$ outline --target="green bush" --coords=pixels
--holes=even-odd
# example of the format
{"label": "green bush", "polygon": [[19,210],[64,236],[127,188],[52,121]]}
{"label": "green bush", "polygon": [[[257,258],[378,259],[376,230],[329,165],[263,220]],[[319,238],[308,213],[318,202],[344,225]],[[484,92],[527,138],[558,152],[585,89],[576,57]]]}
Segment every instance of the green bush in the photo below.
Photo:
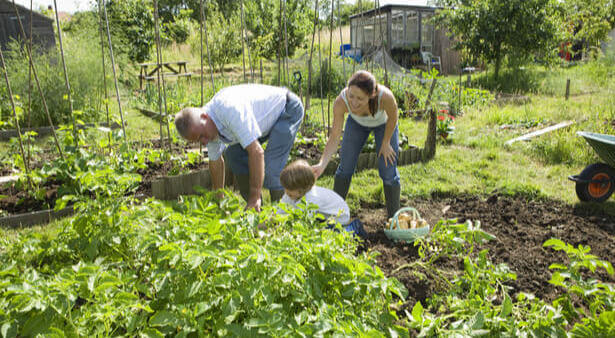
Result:
{"label": "green bush", "polygon": [[[335,67],[334,65],[330,71],[327,60],[323,60],[322,68],[313,70],[312,79],[310,86],[311,97],[325,98],[328,96],[336,97],[345,86],[347,79],[344,79],[342,74],[341,67]],[[307,78],[303,82],[307,84]],[[305,91],[307,88],[304,88]]]}
{"label": "green bush", "polygon": [[[195,24],[191,21],[190,17],[193,11],[189,10],[181,10],[179,15],[175,19],[173,22],[167,22],[163,24],[163,31],[167,37],[167,39],[180,44],[185,43],[188,39],[191,34],[194,34],[194,28]],[[198,34],[198,28],[197,31]]]}
{"label": "green bush", "polygon": [[[207,65],[210,57],[214,68],[222,72],[224,66],[239,58],[242,54],[242,49],[240,35],[237,29],[241,24],[240,19],[238,15],[233,15],[229,17],[225,17],[219,12],[210,7],[210,14],[207,19],[207,41],[209,49],[209,56],[207,50],[205,41],[203,41],[203,60]],[[201,46],[200,34],[193,34],[188,40],[192,53],[199,55]]]}
{"label": "green bush", "polygon": [[[100,108],[103,90],[101,52],[98,38],[95,31],[89,31],[74,35],[65,34],[64,40],[64,52],[73,103],[73,109],[81,111],[80,118],[85,121],[99,121],[101,112]],[[7,69],[13,93],[21,108],[20,115],[20,125],[45,126],[49,125],[41,98],[34,79],[29,82],[29,68],[26,55],[19,47],[17,43],[12,43],[10,51],[6,53]],[[45,51],[34,51],[33,56],[36,70],[52,121],[55,125],[70,122],[71,118],[63,67],[58,48]],[[3,80],[0,84],[0,98],[3,103],[0,106],[0,118],[5,122],[12,118],[12,111],[8,99],[6,85]],[[31,117],[27,117],[29,85],[31,84]],[[107,80],[108,85],[112,85],[112,81]]]}

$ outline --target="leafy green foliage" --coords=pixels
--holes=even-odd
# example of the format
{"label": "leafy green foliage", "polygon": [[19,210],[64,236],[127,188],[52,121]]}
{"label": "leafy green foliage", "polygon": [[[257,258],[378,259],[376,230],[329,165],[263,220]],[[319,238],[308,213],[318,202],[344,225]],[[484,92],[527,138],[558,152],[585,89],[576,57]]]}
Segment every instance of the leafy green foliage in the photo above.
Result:
{"label": "leafy green foliage", "polygon": [[559,17],[556,13],[557,3],[552,0],[512,0],[508,1],[490,0],[443,0],[442,3],[449,7],[440,13],[439,18],[442,25],[450,29],[456,37],[456,48],[464,50],[472,56],[495,64],[495,78],[498,79],[501,63],[507,56],[510,64],[517,65],[525,63],[535,55],[548,55],[552,49],[557,39],[559,23]]}
{"label": "leafy green foliage", "polygon": [[[340,3],[340,15],[341,25],[350,25],[350,16],[375,8],[373,0],[354,1],[353,3],[348,3],[343,0]],[[336,11],[335,15],[337,15],[337,0],[336,3]],[[329,10],[330,12],[330,5],[328,5]]]}
{"label": "leafy green foliage", "polygon": [[[45,163],[42,167],[30,170],[29,178],[33,185],[32,189],[27,186],[28,178],[23,161],[20,154],[16,152],[12,158],[12,166],[20,169],[20,176],[16,184],[16,188],[28,192],[36,199],[43,200],[50,185],[58,184],[56,208],[63,208],[68,202],[84,199],[123,196],[134,191],[142,181],[139,173],[151,167],[155,168],[161,166],[163,162],[171,162],[171,167],[168,174],[174,175],[185,172],[188,167],[198,164],[202,159],[199,153],[171,154],[164,150],[145,148],[137,149],[129,144],[122,142],[121,136],[115,133],[113,142],[119,147],[110,147],[106,140],[100,144],[100,149],[94,146],[86,147],[84,143],[85,138],[83,130],[78,130],[79,147],[75,147],[73,137],[72,128],[62,126],[58,132],[63,150],[64,158],[56,158]],[[30,144],[24,140],[24,144]]]}
{"label": "leafy green foliage", "polygon": [[[257,56],[269,59],[274,59],[278,53],[282,56],[286,55],[286,46],[288,46],[288,50],[289,56],[294,55],[296,49],[304,45],[306,36],[312,27],[311,21],[313,10],[310,10],[310,5],[308,1],[296,0],[290,0],[284,1],[286,8],[280,12],[280,0],[262,0],[260,1],[249,1],[245,2],[245,18],[244,20],[247,30],[255,37],[250,40],[252,42],[250,46],[251,50],[255,50]],[[284,20],[280,19],[280,15],[285,16],[286,20],[286,27],[284,27]],[[284,37],[286,35],[286,45]]]}
{"label": "leafy green foliage", "polygon": [[[554,301],[554,305],[562,306],[563,313],[569,320],[582,319],[581,322],[576,323],[572,331],[573,335],[581,337],[606,337],[615,335],[615,324],[611,320],[615,315],[615,286],[605,283],[593,278],[585,278],[581,272],[587,271],[594,273],[599,269],[603,269],[610,275],[614,274],[613,264],[590,254],[590,246],[578,245],[577,248],[558,239],[549,239],[542,246],[551,247],[557,251],[563,251],[568,257],[570,262],[567,266],[562,264],[553,264],[548,268],[554,271],[549,283],[564,288],[567,292]],[[584,306],[578,306],[575,299],[580,299]]]}
{"label": "leafy green foliage", "polygon": [[153,3],[151,0],[146,1],[136,0],[125,0],[123,1],[111,1],[107,6],[109,24],[112,29],[114,52],[127,55],[130,60],[136,62],[143,62],[149,59],[151,50],[155,47],[155,35],[154,26]]}
{"label": "leafy green foliage", "polygon": [[[101,73],[100,46],[95,43],[99,40],[92,41],[88,32],[82,34],[68,35],[65,38],[64,50],[74,109],[82,112],[80,118],[85,121],[100,121],[102,114],[100,104],[103,87]],[[25,127],[31,126],[36,127],[49,125],[42,100],[33,76],[30,81],[29,64],[26,52],[16,42],[11,44],[11,50],[5,53],[5,59],[9,78],[16,105],[20,126]],[[46,101],[52,121],[55,125],[71,122],[71,115],[65,83],[64,70],[59,58],[59,50],[51,49],[47,51],[34,51],[33,56],[34,62],[42,91]],[[3,73],[0,85],[0,119],[7,124],[6,127],[14,127],[13,114]]]}
{"label": "leafy green foliage", "polygon": [[[13,243],[1,242],[0,257],[0,285],[4,285],[0,297],[0,319],[4,332],[20,335],[52,334],[56,332],[85,335],[171,335],[175,334],[224,335],[366,335],[391,330],[401,335],[408,332],[394,324],[398,319],[389,307],[396,297],[404,298],[405,290],[396,280],[386,279],[378,268],[374,268],[374,254],[355,255],[358,243],[347,233],[326,230],[303,210],[293,209],[285,216],[275,215],[275,208],[268,208],[260,214],[245,213],[239,199],[229,194],[220,201],[213,192],[203,196],[186,198],[171,207],[150,199],[140,206],[121,199],[104,199],[77,205],[79,216],[65,222],[58,236],[43,236],[36,233],[24,234]],[[258,227],[263,222],[267,228]]]}
{"label": "leafy green foliage", "polygon": [[[203,58],[206,62],[210,56],[214,68],[217,68],[222,74],[224,70],[223,66],[240,57],[242,52],[240,28],[242,24],[238,12],[228,16],[224,16],[221,12],[217,10],[210,4],[209,6],[210,10],[206,18],[207,32],[207,36],[209,47],[209,56],[208,56],[205,44],[203,41]],[[192,52],[199,55],[201,46],[200,34],[194,34],[189,40]]]}
{"label": "leafy green foliage", "polygon": [[[459,225],[453,220],[437,222],[431,236],[418,241],[420,261],[410,263],[409,267],[415,268],[427,278],[435,280],[440,292],[427,301],[429,307],[425,308],[420,302],[416,303],[411,312],[407,314],[411,327],[420,331],[419,336],[445,336],[458,335],[465,336],[490,335],[516,336],[533,335],[538,336],[563,334],[565,321],[558,311],[546,305],[532,296],[521,293],[514,302],[508,292],[509,288],[504,282],[517,278],[505,264],[494,265],[488,258],[487,250],[474,251],[479,244],[495,237],[480,229],[480,223],[467,222]],[[437,267],[436,262],[443,258],[461,260],[464,270],[454,276]],[[435,309],[437,313],[431,313],[428,309]]]}
{"label": "leafy green foliage", "polygon": [[586,52],[600,48],[600,43],[606,40],[610,31],[612,30],[615,24],[615,5],[613,1],[605,0],[595,0],[591,1],[585,0],[567,0],[561,2],[563,9],[564,22],[568,23],[565,30],[566,36],[569,41],[583,41],[582,51]]}

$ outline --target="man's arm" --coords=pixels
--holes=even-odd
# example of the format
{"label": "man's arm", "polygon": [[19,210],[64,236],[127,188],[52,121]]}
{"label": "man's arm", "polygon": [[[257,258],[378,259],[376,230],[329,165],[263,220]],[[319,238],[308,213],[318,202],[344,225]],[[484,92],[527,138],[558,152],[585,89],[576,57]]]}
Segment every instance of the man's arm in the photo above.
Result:
{"label": "man's arm", "polygon": [[261,195],[265,171],[264,156],[264,152],[258,140],[255,140],[245,148],[248,153],[249,170],[250,192],[247,204],[246,209],[253,208],[260,212],[261,200]]}
{"label": "man's arm", "polygon": [[212,183],[212,189],[215,190],[221,189],[224,187],[225,175],[225,165],[224,160],[222,156],[217,160],[213,161],[209,160],[209,166],[211,175]]}

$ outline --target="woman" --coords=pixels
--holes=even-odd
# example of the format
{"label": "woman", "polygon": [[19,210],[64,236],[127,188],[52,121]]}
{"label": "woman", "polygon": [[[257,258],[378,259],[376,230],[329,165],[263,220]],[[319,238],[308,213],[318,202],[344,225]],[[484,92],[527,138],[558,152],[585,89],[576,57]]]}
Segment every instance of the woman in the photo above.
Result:
{"label": "woman", "polygon": [[392,217],[399,208],[400,192],[400,180],[397,168],[398,144],[398,109],[396,101],[391,91],[383,85],[379,85],[372,74],[366,71],[357,71],[349,80],[347,85],[336,99],[333,108],[334,119],[330,135],[319,163],[312,167],[316,177],[320,177],[338,146],[344,123],[344,115],[348,113],[340,154],[340,163],[335,174],[334,191],[345,199],[347,195],[359,155],[370,133],[373,131],[378,152],[378,168],[380,177],[382,178],[388,217]]}

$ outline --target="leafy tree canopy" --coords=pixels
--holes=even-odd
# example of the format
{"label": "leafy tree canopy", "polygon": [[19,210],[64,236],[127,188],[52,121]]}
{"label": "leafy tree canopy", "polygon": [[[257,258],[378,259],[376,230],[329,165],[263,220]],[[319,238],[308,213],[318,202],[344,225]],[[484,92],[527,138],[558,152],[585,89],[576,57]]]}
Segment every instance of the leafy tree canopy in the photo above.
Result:
{"label": "leafy tree canopy", "polygon": [[611,0],[566,0],[561,3],[564,22],[564,34],[568,40],[585,42],[584,47],[589,48],[598,47],[601,41],[604,41],[615,24],[615,3]]}
{"label": "leafy tree canopy", "polygon": [[495,64],[495,76],[497,79],[502,62],[506,57],[513,63],[518,63],[531,58],[537,54],[550,52],[553,48],[558,37],[560,25],[557,13],[558,5],[556,0],[445,0],[440,3],[446,6],[446,10],[441,11],[438,17],[441,24],[448,28],[456,37],[456,48],[465,50],[471,55]]}

